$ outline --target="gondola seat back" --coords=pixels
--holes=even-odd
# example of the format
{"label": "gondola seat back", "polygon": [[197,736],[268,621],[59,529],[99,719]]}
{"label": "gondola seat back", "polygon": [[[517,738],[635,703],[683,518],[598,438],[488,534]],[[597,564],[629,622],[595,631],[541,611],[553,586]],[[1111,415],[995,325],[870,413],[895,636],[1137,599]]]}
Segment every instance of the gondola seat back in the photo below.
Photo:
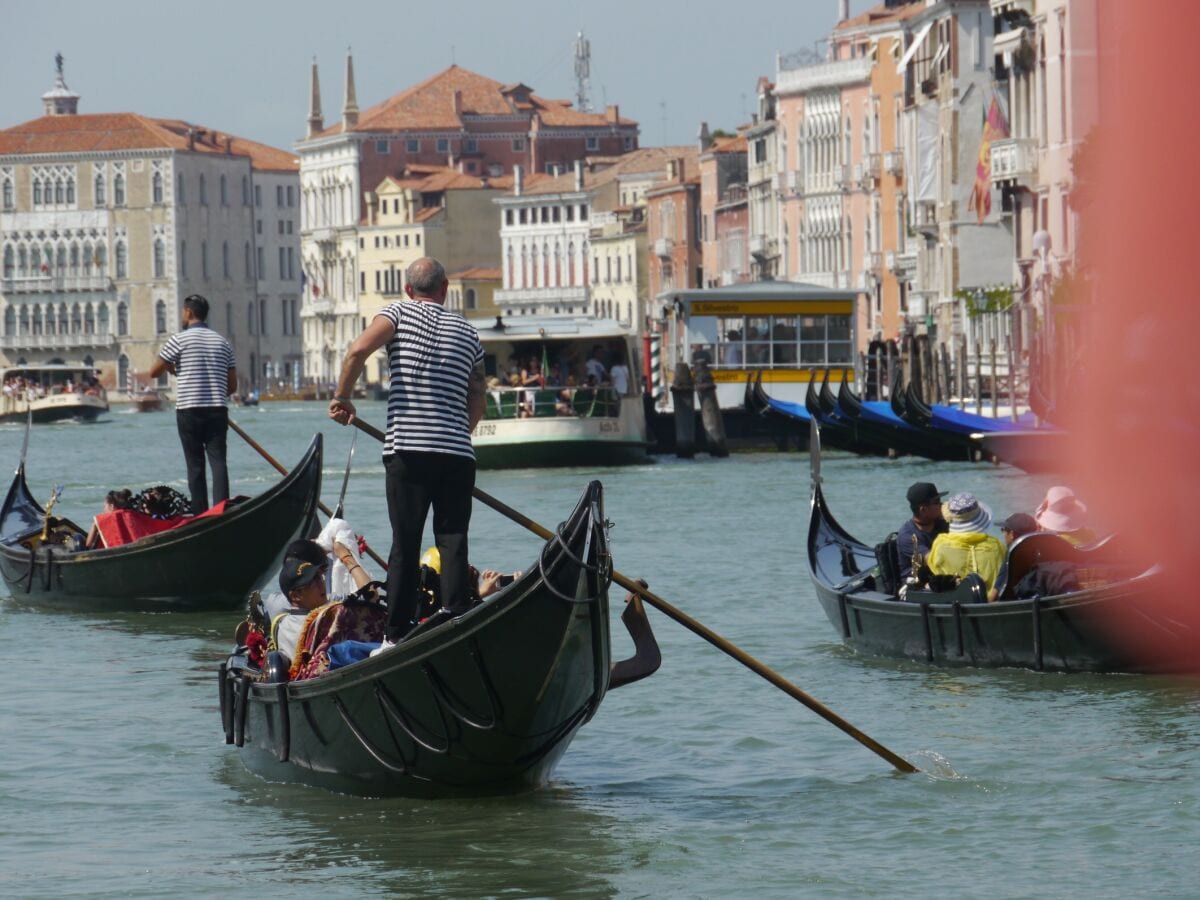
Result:
{"label": "gondola seat back", "polygon": [[986,603],[988,592],[986,583],[978,573],[972,572],[965,576],[953,590],[945,591],[920,591],[912,590],[908,591],[905,598],[907,602],[925,604],[963,604]]}
{"label": "gondola seat back", "polygon": [[896,596],[900,587],[900,562],[899,558],[897,533],[893,532],[882,542],[876,545],[874,549],[879,568],[879,591]]}

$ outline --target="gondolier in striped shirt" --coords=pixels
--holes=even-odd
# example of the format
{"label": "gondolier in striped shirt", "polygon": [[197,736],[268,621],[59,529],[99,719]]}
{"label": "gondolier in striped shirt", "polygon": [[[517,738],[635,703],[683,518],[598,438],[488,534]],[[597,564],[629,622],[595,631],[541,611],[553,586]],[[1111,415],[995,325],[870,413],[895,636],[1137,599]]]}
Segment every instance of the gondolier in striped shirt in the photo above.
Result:
{"label": "gondolier in striped shirt", "polygon": [[409,632],[416,612],[421,541],[428,511],[432,504],[434,533],[441,560],[442,600],[452,614],[466,611],[468,591],[468,534],[476,465],[470,436],[485,407],[484,352],[477,332],[462,316],[443,307],[449,285],[442,265],[433,258],[421,258],[407,268],[405,291],[410,300],[392,303],[379,312],[364,332],[349,347],[329,410],[330,417],[344,425],[357,413],[350,395],[371,354],[386,345],[390,372],[386,438],[383,455],[386,472],[386,494],[393,535],[387,585],[389,616],[385,637],[393,643]]}
{"label": "gondolier in striped shirt", "polygon": [[212,470],[213,484],[212,498],[214,505],[229,497],[229,481],[226,460],[226,438],[228,427],[228,397],[237,390],[237,380],[233,350],[229,342],[206,324],[210,304],[203,296],[193,294],[184,299],[182,315],[184,330],[172,336],[163,347],[150,370],[150,378],[156,378],[168,371],[176,376],[176,405],[177,427],[185,458],[189,490],[194,513],[199,514],[209,508],[205,458]]}

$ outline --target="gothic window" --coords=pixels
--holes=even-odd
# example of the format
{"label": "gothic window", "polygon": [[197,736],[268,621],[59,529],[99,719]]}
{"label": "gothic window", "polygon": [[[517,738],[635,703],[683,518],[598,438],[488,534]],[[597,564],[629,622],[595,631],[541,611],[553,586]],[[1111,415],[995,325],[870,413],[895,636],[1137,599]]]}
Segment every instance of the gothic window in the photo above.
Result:
{"label": "gothic window", "polygon": [[63,303],[59,305],[58,318],[58,334],[65,335],[69,333],[69,317],[67,304]]}
{"label": "gothic window", "polygon": [[65,187],[63,179],[56,179],[54,187],[54,203],[57,205],[61,205],[65,203]]}
{"label": "gothic window", "polygon": [[42,186],[41,181],[38,177],[33,180],[33,202],[34,206],[40,206],[42,203]]}
{"label": "gothic window", "polygon": [[465,308],[468,310],[474,310],[476,307],[476,290],[473,288],[467,288],[465,292]]}
{"label": "gothic window", "polygon": [[65,273],[67,266],[67,250],[65,245],[59,245],[56,250],[55,265],[55,270],[57,274],[61,275]]}
{"label": "gothic window", "polygon": [[80,249],[78,245],[73,243],[70,248],[70,274],[77,277],[80,273]]}
{"label": "gothic window", "polygon": [[206,177],[202,172],[199,177],[199,201],[200,205],[207,205]]}
{"label": "gothic window", "polygon": [[18,248],[18,267],[17,274],[20,276],[27,276],[29,273],[27,253],[26,247],[22,246]]}
{"label": "gothic window", "polygon": [[107,304],[99,304],[97,316],[98,329],[98,333],[102,335],[109,335],[109,309]]}
{"label": "gothic window", "polygon": [[[167,326],[166,305],[165,301],[160,299],[155,303],[155,324],[156,334],[161,335],[167,333]],[[124,303],[119,306],[119,324],[127,315]]]}
{"label": "gothic window", "polygon": [[11,245],[4,247],[3,264],[3,278],[12,278],[14,273],[14,262],[15,256],[13,248]]}
{"label": "gothic window", "polygon": [[91,335],[95,333],[95,319],[93,306],[90,303],[86,305],[84,312],[83,329],[84,334]]}
{"label": "gothic window", "polygon": [[16,334],[16,315],[15,310],[11,305],[6,307],[4,314],[4,334],[10,336]]}
{"label": "gothic window", "polygon": [[157,205],[161,205],[164,201],[163,177],[161,172],[155,171],[152,176],[152,202]]}
{"label": "gothic window", "polygon": [[69,175],[66,182],[66,203],[72,206],[75,202],[75,179]]}
{"label": "gothic window", "polygon": [[32,317],[32,332],[34,335],[38,335],[42,334],[43,328],[43,319],[41,305],[36,305],[33,310]]}
{"label": "gothic window", "polygon": [[[35,277],[42,273],[43,269],[43,265],[41,259],[41,249],[35,245],[31,250],[30,259],[30,273]],[[48,271],[48,267],[45,267],[45,271]]]}
{"label": "gothic window", "polygon": [[124,242],[117,242],[115,249],[115,278],[122,279],[127,277],[127,251]]}
{"label": "gothic window", "polygon": [[12,210],[14,206],[14,190],[12,180],[5,180],[2,187],[3,195],[2,203],[5,210]]}
{"label": "gothic window", "polygon": [[125,204],[125,179],[123,174],[119,173],[114,177],[114,198],[113,202],[115,207],[123,207]]}
{"label": "gothic window", "polygon": [[21,335],[25,335],[29,333],[30,326],[29,315],[29,306],[21,306],[19,314],[19,332]]}
{"label": "gothic window", "polygon": [[227,180],[225,175],[221,173],[219,180],[219,197],[221,206],[227,206]]}
{"label": "gothic window", "polygon": [[154,242],[153,251],[153,265],[154,275],[157,279],[165,276],[165,244],[161,238],[156,238]]}
{"label": "gothic window", "polygon": [[125,336],[129,334],[128,323],[128,308],[126,302],[120,301],[117,307],[117,332],[118,336]]}
{"label": "gothic window", "polygon": [[71,309],[70,334],[80,334],[82,326],[82,316],[80,304],[74,303]]}

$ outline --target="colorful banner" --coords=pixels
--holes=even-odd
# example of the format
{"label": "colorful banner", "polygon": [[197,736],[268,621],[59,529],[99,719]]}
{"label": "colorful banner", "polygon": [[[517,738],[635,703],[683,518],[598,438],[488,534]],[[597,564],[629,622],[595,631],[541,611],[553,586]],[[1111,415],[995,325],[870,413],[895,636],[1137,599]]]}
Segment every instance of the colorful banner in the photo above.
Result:
{"label": "colorful banner", "polygon": [[990,153],[991,145],[994,141],[1009,137],[1009,131],[997,98],[993,95],[983,126],[983,131],[977,163],[975,183],[970,197],[969,208],[976,212],[978,222],[982,224],[991,209],[991,166]]}

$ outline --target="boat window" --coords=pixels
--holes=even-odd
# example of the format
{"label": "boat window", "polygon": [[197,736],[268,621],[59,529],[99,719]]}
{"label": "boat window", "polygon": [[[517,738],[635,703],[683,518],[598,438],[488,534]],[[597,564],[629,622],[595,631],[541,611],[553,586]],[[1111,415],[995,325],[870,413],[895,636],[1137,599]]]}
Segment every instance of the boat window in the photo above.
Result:
{"label": "boat window", "polygon": [[746,332],[746,362],[751,365],[758,366],[768,366],[770,362],[770,317],[748,317]]}
{"label": "boat window", "polygon": [[703,354],[711,365],[716,361],[715,346],[718,334],[718,318],[711,316],[694,316],[688,323],[688,331],[690,346],[690,357],[693,362],[697,361],[698,354]]}

